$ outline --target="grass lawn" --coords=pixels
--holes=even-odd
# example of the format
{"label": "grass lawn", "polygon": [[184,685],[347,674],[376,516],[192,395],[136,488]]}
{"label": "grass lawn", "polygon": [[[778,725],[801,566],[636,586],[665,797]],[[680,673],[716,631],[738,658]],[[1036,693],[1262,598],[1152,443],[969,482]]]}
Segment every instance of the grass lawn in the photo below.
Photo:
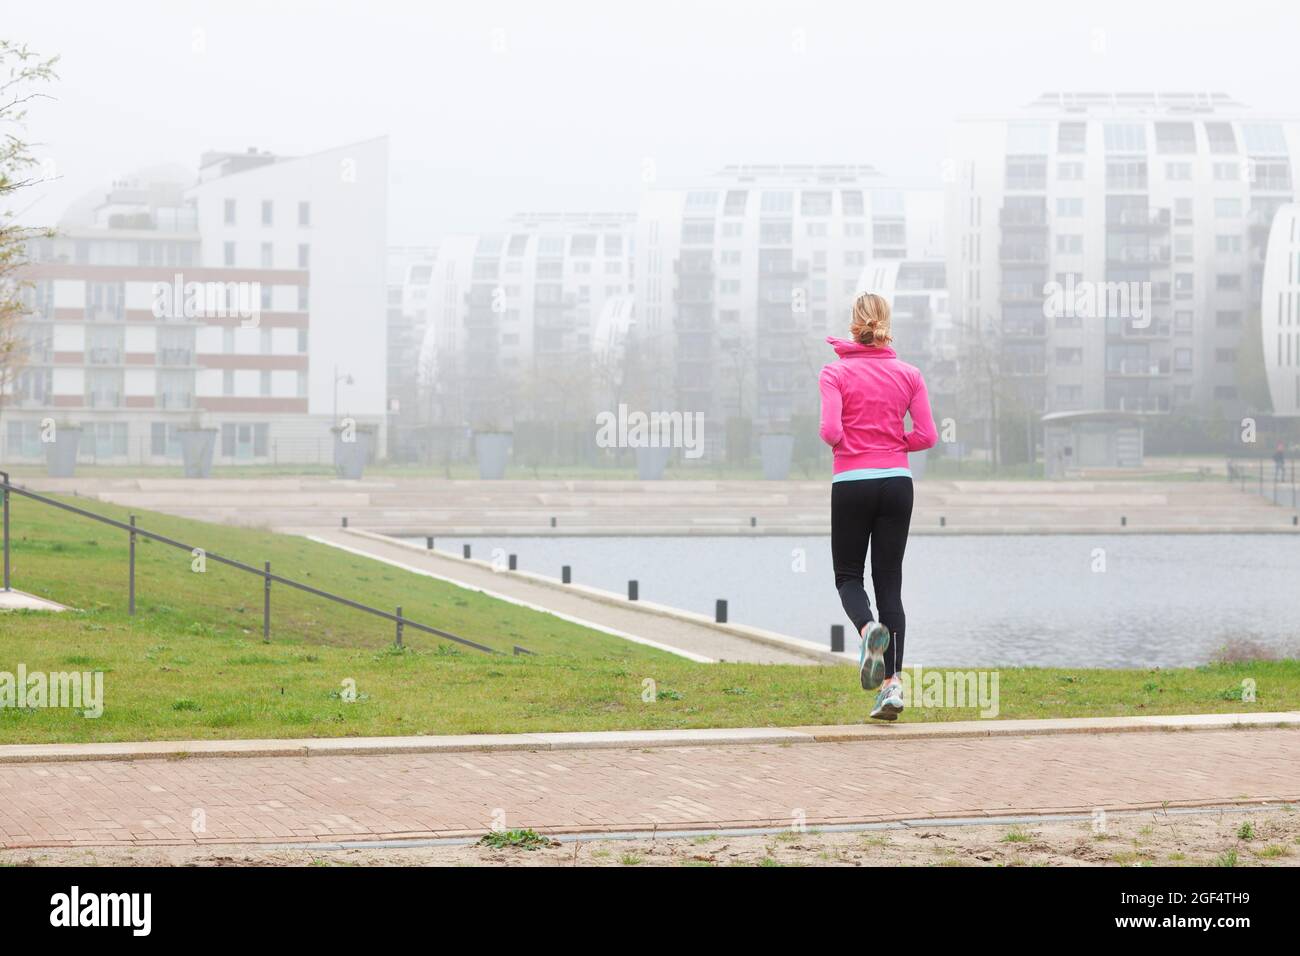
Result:
{"label": "grass lawn", "polygon": [[[534,657],[485,654],[406,629],[406,649],[395,651],[391,623],[279,585],[273,589],[271,642],[261,641],[262,580],[209,561],[205,573],[192,572],[190,554],[140,538],[137,549],[137,616],[127,616],[126,533],[13,495],[13,586],[78,608],[65,614],[0,613],[0,671],[104,671],[104,714],[95,720],[67,710],[0,708],[0,743],[166,739],[477,733],[863,723],[870,702],[849,667],[699,664],[301,539],[138,512],[140,526],[258,566],[270,559],[275,572],[382,608],[403,605],[404,615],[508,652],[515,643],[537,652]],[[1179,670],[1000,669],[1000,716],[1004,718],[1300,710],[1300,660],[1222,664]],[[974,719],[976,709],[910,709],[903,716],[909,721]],[[78,504],[124,520],[124,509],[78,500]],[[1255,680],[1257,702],[1240,701],[1243,678]],[[354,685],[356,701],[343,699]]]}

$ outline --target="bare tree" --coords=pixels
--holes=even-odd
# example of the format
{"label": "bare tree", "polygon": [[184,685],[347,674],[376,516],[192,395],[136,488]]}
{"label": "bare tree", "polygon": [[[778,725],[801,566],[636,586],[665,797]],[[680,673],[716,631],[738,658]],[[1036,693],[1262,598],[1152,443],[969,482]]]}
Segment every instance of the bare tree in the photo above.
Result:
{"label": "bare tree", "polygon": [[56,79],[55,65],[58,57],[44,59],[24,46],[0,39],[0,414],[27,356],[27,343],[20,326],[26,311],[22,295],[24,284],[20,279],[21,270],[27,261],[27,243],[34,238],[53,235],[50,231],[18,225],[17,218],[21,214],[10,207],[11,200],[19,191],[42,181],[37,160],[32,154],[31,145],[22,138],[29,103],[49,96],[35,88]]}

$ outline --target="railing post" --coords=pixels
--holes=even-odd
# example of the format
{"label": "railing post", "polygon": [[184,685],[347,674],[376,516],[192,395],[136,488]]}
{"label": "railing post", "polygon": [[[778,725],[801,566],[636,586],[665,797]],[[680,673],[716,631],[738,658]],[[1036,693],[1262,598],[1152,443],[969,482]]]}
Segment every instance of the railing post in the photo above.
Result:
{"label": "railing post", "polygon": [[[135,612],[135,570],[136,534],[134,530],[129,533],[129,615],[133,616]],[[134,529],[136,522],[136,516],[132,514],[129,518],[129,524]]]}
{"label": "railing post", "polygon": [[11,590],[10,579],[10,510],[9,473],[0,471],[0,476],[3,480],[3,590],[7,592]]}
{"label": "railing post", "polygon": [[403,632],[402,607],[397,605],[396,612],[396,648],[402,648],[403,644]]}
{"label": "railing post", "polygon": [[269,643],[271,607],[271,562],[264,562],[264,597],[263,620],[263,639],[265,643]]}

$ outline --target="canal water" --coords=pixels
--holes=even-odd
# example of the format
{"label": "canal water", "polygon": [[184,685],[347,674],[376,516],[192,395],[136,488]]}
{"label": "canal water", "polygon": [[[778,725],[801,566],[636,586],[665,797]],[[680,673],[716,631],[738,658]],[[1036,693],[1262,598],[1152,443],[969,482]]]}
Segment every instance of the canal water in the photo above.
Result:
{"label": "canal water", "polygon": [[[907,663],[964,667],[1027,666],[1175,667],[1206,663],[1226,648],[1257,647],[1279,656],[1300,656],[1300,535],[1170,535],[913,536],[908,545],[902,591],[908,619]],[[845,623],[849,647],[857,644],[840,608],[831,569],[828,537],[555,537],[436,538],[437,550],[459,555],[468,542],[475,558],[502,561],[515,553],[519,569],[560,578],[562,565],[572,566],[573,582],[625,594],[629,578],[638,580],[640,598],[712,616],[717,598],[728,600],[729,620],[827,644],[832,624]]]}

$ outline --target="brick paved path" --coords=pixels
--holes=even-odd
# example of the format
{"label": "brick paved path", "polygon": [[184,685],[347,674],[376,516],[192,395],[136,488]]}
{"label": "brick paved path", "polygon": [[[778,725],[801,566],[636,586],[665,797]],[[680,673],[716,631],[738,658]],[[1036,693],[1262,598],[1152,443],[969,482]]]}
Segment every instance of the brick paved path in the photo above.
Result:
{"label": "brick paved path", "polygon": [[808,825],[1023,812],[1088,812],[1093,809],[1300,799],[1300,729],[1267,729],[1167,733],[1075,734],[996,738],[552,751],[524,751],[348,756],[232,758],[9,764],[0,767],[0,846],[263,842],[450,836],[481,833],[496,824],[569,832],[584,830],[715,827],[723,825],[788,826],[801,815]]}

